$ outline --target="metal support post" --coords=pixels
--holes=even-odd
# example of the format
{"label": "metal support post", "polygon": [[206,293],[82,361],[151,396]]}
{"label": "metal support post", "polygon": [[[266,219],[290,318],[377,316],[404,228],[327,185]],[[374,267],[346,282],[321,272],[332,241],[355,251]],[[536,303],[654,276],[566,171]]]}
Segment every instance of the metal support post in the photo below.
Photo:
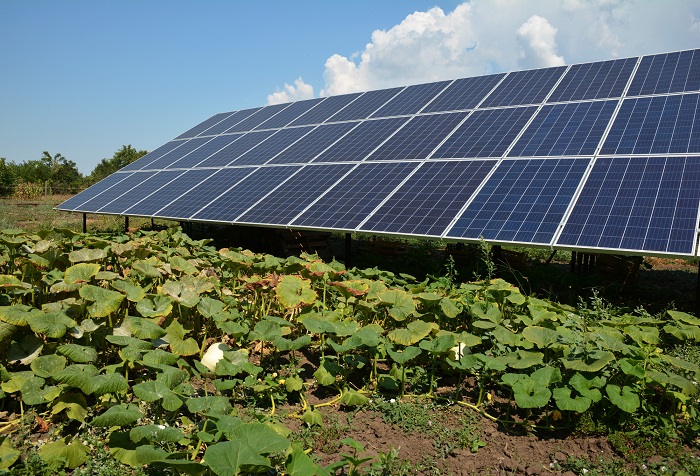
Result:
{"label": "metal support post", "polygon": [[86,213],[83,213],[82,216],[82,223],[83,233],[87,233],[87,220]]}
{"label": "metal support post", "polygon": [[350,268],[352,265],[352,240],[351,233],[346,233],[345,236],[345,264],[346,268]]}

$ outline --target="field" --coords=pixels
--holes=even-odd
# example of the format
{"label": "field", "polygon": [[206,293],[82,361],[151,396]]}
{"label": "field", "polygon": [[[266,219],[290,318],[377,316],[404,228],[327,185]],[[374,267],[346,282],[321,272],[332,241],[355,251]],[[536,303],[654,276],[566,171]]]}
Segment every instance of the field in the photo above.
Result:
{"label": "field", "polygon": [[[49,200],[30,204],[0,201],[0,396],[0,471],[9,474],[135,475],[158,474],[370,474],[375,475],[700,474],[697,379],[700,368],[700,320],[693,315],[691,288],[697,267],[692,261],[648,260],[635,283],[622,289],[613,283],[567,274],[565,262],[521,270],[498,270],[484,245],[473,270],[436,260],[436,249],[417,243],[402,259],[361,255],[355,268],[307,254],[285,258],[233,248],[219,248],[176,229],[122,231],[124,221],[102,217],[89,222],[89,234],[82,234],[82,217],[55,213]],[[130,220],[132,228],[150,227],[150,220]]]}

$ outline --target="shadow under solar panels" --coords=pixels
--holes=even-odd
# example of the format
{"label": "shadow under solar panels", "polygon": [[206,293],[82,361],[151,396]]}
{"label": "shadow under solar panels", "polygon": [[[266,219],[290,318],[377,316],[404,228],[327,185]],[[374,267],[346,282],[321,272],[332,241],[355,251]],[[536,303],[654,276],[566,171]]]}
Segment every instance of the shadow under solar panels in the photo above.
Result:
{"label": "shadow under solar panels", "polygon": [[693,255],[695,250],[700,202],[700,157],[638,157],[630,158],[619,157],[597,159],[556,244],[591,249],[612,249],[642,252],[666,253]]}
{"label": "shadow under solar panels", "polygon": [[451,229],[447,232],[446,237],[476,240],[482,238],[500,242],[550,244],[590,163],[590,159],[510,159],[501,162]]}

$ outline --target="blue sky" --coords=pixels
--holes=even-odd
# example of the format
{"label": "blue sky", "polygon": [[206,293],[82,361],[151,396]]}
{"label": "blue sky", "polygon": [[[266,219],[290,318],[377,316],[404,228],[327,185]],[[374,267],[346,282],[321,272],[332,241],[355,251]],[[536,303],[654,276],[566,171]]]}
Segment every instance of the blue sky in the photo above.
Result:
{"label": "blue sky", "polygon": [[266,2],[153,0],[87,1],[0,0],[0,156],[16,162],[40,158],[44,150],[60,154],[77,163],[80,171],[87,175],[101,159],[109,157],[125,143],[150,151],[215,113],[289,100],[511,70],[583,62],[700,47],[700,0],[471,0],[436,0],[270,1]]}

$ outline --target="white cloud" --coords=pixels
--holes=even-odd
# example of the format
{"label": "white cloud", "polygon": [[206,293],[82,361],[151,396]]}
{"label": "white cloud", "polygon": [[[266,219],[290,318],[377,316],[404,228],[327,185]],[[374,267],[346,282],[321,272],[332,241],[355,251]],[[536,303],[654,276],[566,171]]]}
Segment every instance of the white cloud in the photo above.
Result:
{"label": "white cloud", "polygon": [[533,15],[517,29],[516,33],[523,47],[523,66],[532,68],[543,67],[560,66],[565,64],[564,58],[556,54],[557,52],[557,44],[556,39],[557,29],[550,24],[547,19],[537,15]]}
{"label": "white cloud", "polygon": [[[671,9],[665,2],[641,0],[472,0],[447,13],[438,7],[412,13],[390,29],[373,31],[369,42],[356,52],[339,52],[327,58],[323,71],[323,85],[319,95],[331,95],[528,68],[642,55],[697,47],[700,36],[699,10],[698,0],[675,0]],[[295,83],[272,95],[268,100],[294,100],[303,88],[304,94],[311,94],[312,88],[303,82],[304,88]]]}
{"label": "white cloud", "polygon": [[313,86],[305,83],[303,79],[300,77],[294,81],[294,85],[285,84],[282,90],[278,89],[267,97],[267,101],[268,105],[284,103],[306,99],[314,98],[314,93]]}

